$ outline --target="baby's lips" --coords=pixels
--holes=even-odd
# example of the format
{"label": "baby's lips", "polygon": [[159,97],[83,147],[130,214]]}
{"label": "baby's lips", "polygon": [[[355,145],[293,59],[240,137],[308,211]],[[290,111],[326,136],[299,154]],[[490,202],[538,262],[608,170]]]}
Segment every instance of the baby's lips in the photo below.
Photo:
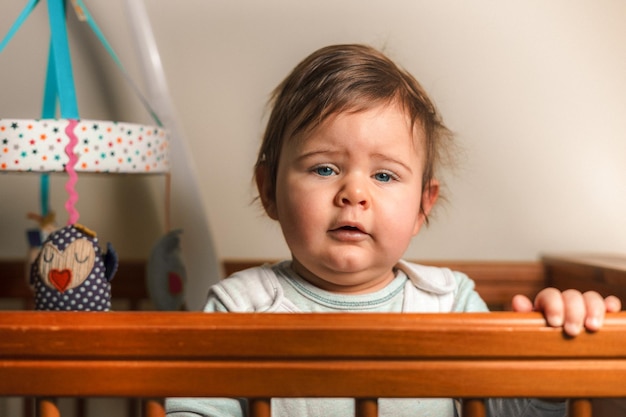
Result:
{"label": "baby's lips", "polygon": [[333,231],[345,230],[350,231],[357,231],[362,233],[366,233],[365,228],[361,225],[357,223],[340,223],[333,229],[330,230]]}

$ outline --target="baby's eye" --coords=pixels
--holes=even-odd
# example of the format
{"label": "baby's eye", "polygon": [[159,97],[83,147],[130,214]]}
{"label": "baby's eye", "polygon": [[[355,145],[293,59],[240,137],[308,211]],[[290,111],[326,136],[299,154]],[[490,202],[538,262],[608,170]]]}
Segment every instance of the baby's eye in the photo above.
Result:
{"label": "baby's eye", "polygon": [[313,173],[314,171],[317,175],[324,176],[329,176],[334,175],[335,171],[332,167],[328,166],[318,166],[313,169]]}
{"label": "baby's eye", "polygon": [[386,172],[379,172],[374,174],[374,179],[380,182],[389,182],[396,178],[395,177],[395,176],[390,173]]}

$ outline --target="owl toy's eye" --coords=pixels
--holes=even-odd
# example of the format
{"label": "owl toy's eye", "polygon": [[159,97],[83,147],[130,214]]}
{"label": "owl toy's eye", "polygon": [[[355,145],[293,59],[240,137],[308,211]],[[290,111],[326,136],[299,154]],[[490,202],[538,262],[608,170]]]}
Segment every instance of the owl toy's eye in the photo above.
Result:
{"label": "owl toy's eye", "polygon": [[50,263],[53,261],[54,257],[54,252],[47,247],[45,247],[42,255],[43,257],[44,262]]}
{"label": "owl toy's eye", "polygon": [[81,263],[81,264],[89,261],[90,259],[90,258],[89,254],[84,254],[83,258],[81,260],[80,257],[81,254],[77,252],[77,253],[74,254],[74,259],[75,257],[76,262]]}

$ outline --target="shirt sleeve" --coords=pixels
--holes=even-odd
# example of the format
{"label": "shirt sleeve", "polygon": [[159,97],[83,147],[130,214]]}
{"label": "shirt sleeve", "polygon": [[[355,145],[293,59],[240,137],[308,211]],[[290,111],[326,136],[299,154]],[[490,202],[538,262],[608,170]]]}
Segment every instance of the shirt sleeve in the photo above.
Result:
{"label": "shirt sleeve", "polygon": [[228,398],[169,398],[165,400],[166,417],[244,417],[246,407],[245,400],[241,400]]}
{"label": "shirt sleeve", "polygon": [[[514,399],[495,398],[486,400],[487,417],[566,417],[566,402],[553,402],[536,399],[528,399],[524,398]],[[488,308],[480,296],[475,290],[475,285],[473,281],[463,273],[454,272],[458,287],[453,308],[453,312],[487,312]]]}
{"label": "shirt sleeve", "polygon": [[207,302],[204,308],[204,312],[211,313],[217,313],[215,312],[224,313],[229,312],[228,308],[221,302],[218,298],[211,294],[209,294],[209,296],[207,300]]}
{"label": "shirt sleeve", "polygon": [[457,287],[454,304],[452,308],[452,312],[485,312],[489,311],[486,304],[475,290],[475,285],[473,280],[463,273],[454,270],[454,276],[457,283]]}
{"label": "shirt sleeve", "polygon": [[[232,398],[167,398],[165,402],[166,416],[169,417],[244,417],[247,408],[245,400],[240,400]],[[204,311],[210,313],[228,312],[228,309],[221,303],[217,297],[209,295]]]}
{"label": "shirt sleeve", "polygon": [[566,405],[565,401],[546,401],[538,399],[505,399],[498,398],[487,400],[486,409],[488,417],[566,417]]}

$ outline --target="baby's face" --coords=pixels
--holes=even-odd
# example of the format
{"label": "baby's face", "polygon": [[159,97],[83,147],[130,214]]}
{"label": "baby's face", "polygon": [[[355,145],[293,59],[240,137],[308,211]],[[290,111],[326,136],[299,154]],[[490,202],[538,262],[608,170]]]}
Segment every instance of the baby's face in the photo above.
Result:
{"label": "baby's face", "polygon": [[[305,279],[329,291],[361,293],[375,291],[393,279],[393,266],[403,255],[413,236],[417,234],[425,219],[424,213],[419,213],[422,196],[423,148],[424,139],[421,129],[413,129],[405,113],[396,105],[387,105],[356,113],[342,113],[331,117],[301,140],[286,141],[281,153],[276,185],[276,199],[267,206],[269,215],[278,220],[293,256],[294,267]],[[425,210],[429,211],[436,198],[438,187],[433,183],[434,193],[424,203]]]}

